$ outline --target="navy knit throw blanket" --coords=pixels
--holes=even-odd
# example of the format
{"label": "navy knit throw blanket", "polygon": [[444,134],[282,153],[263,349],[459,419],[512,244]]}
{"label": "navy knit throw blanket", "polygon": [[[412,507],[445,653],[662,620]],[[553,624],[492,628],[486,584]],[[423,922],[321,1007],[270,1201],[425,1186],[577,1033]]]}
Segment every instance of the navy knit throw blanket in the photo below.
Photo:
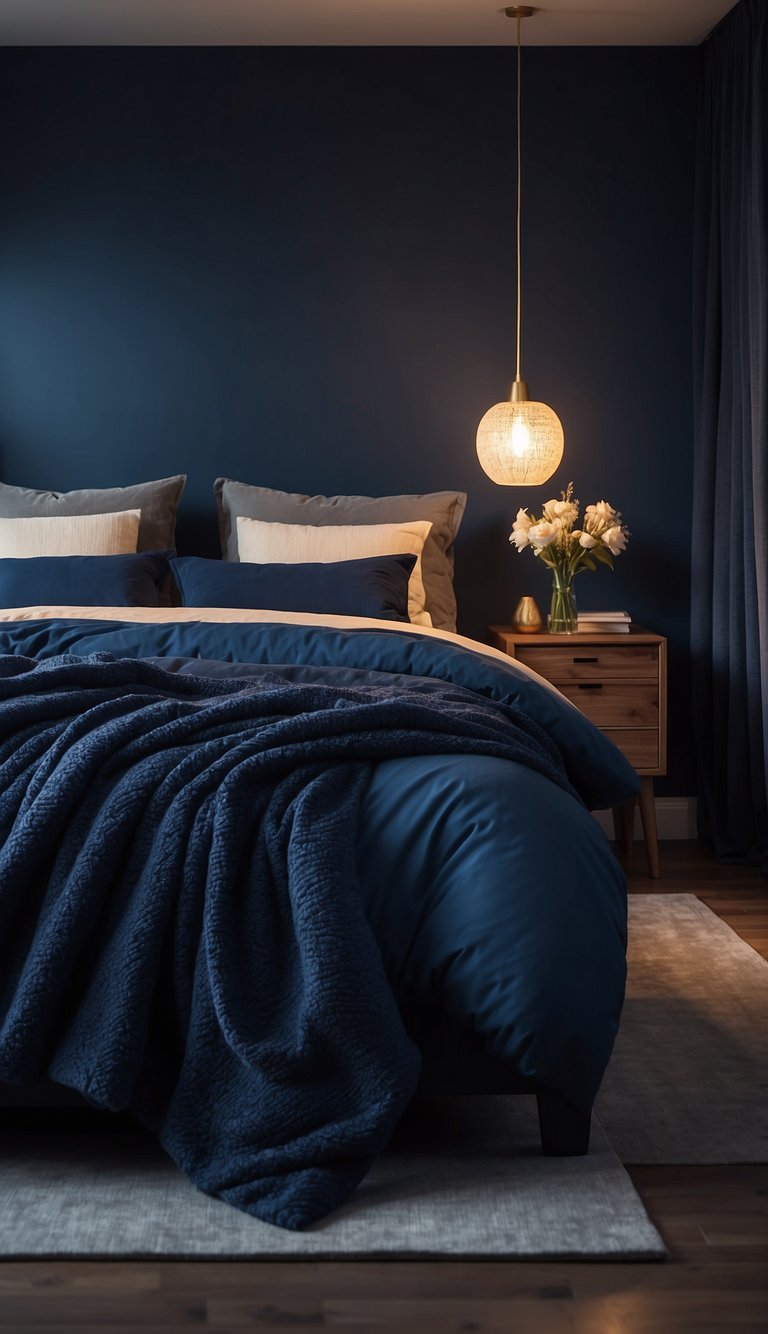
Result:
{"label": "navy knit throw blanket", "polygon": [[148,663],[100,654],[84,659],[0,657],[0,1080],[23,1084],[44,1073],[106,1109],[129,1109],[157,1133],[164,1147],[197,1187],[273,1224],[299,1229],[325,1216],[349,1195],[384,1146],[416,1085],[419,1055],[408,1040],[360,901],[355,865],[356,819],[372,763],[394,757],[451,752],[497,756],[523,762],[571,792],[558,753],[539,728],[514,710],[450,686],[431,694],[412,689],[343,689],[264,676],[243,682],[174,675]]}

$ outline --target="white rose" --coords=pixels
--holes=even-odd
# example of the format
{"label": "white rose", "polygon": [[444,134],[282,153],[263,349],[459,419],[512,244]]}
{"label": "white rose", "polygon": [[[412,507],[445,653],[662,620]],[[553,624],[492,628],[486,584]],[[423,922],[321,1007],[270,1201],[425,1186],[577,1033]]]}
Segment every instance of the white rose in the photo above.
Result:
{"label": "white rose", "polygon": [[542,548],[548,546],[558,537],[560,530],[560,524],[542,521],[537,524],[531,526],[528,531],[528,538],[531,544],[538,548]]}
{"label": "white rose", "polygon": [[606,501],[602,500],[593,505],[585,506],[585,527],[594,533],[600,533],[603,528],[613,526],[619,516],[617,511]]}
{"label": "white rose", "polygon": [[518,511],[509,540],[515,545],[518,552],[522,551],[529,543],[529,531],[532,525],[532,520],[525,509],[521,508]]}
{"label": "white rose", "polygon": [[627,541],[627,535],[622,527],[615,525],[606,530],[602,535],[602,540],[614,556],[618,555],[626,549]]}
{"label": "white rose", "polygon": [[582,531],[579,536],[578,540],[581,547],[585,549],[591,549],[597,545],[597,539],[591,535],[586,531]]}
{"label": "white rose", "polygon": [[552,522],[559,520],[562,525],[567,526],[573,524],[578,516],[578,508],[576,504],[567,500],[550,500],[543,507],[544,518]]}

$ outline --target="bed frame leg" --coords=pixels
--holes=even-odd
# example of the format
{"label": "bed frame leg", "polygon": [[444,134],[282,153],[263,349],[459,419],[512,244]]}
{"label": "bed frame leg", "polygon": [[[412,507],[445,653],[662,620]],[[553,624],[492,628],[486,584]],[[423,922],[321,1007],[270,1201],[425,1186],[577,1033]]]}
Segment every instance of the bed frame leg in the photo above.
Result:
{"label": "bed frame leg", "polygon": [[543,1154],[550,1156],[578,1156],[587,1154],[589,1147],[591,1111],[586,1112],[576,1107],[557,1092],[537,1093],[539,1122]]}

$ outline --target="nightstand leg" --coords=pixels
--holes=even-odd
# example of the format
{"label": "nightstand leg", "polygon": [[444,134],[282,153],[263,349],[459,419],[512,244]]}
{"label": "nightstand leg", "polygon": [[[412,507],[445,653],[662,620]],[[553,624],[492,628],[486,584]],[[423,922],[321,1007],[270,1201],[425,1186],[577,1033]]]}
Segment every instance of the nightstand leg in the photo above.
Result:
{"label": "nightstand leg", "polygon": [[634,819],[634,797],[612,808],[615,839],[620,860],[628,868],[632,859]]}
{"label": "nightstand leg", "polygon": [[660,878],[660,868],[656,813],[652,778],[644,776],[641,780],[641,788],[639,797],[641,818],[647,853],[650,876],[654,878]]}

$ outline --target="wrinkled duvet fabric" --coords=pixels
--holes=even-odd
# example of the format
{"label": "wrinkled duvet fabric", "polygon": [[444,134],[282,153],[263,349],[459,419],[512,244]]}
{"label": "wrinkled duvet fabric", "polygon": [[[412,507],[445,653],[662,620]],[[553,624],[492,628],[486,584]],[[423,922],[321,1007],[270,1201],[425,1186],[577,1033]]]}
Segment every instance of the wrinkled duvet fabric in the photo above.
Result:
{"label": "wrinkled duvet fabric", "polygon": [[[420,1060],[399,1019],[398,993],[421,994],[475,1028],[486,1026],[490,1048],[508,1059],[548,1068],[551,1080],[579,1079],[563,1058],[573,1023],[588,1027],[594,1067],[583,1072],[585,1099],[603,1070],[618,1020],[624,981],[621,883],[606,874],[582,798],[600,786],[624,796],[633,781],[618,757],[528,681],[529,708],[503,672],[478,666],[478,690],[469,687],[465,657],[436,652],[436,676],[421,671],[420,647],[407,636],[381,648],[378,666],[326,660],[342,632],[287,643],[284,625],[270,647],[269,627],[218,627],[220,656],[202,662],[194,626],[184,626],[173,657],[157,650],[157,627],[133,627],[135,652],[127,651],[123,627],[48,623],[2,630],[0,666],[0,1081],[23,1083],[44,1072],[103,1107],[132,1110],[157,1132],[164,1146],[197,1186],[269,1222],[299,1229],[325,1216],[347,1197],[385,1143],[415,1087]],[[575,912],[577,886],[555,922],[551,889],[540,900],[503,857],[503,879],[482,878],[498,815],[500,848],[513,841],[520,820],[551,837],[560,826],[586,842],[574,865],[603,886]],[[563,1011],[588,970],[587,1001],[563,1020],[545,972],[537,983],[534,964],[550,948],[561,968],[567,937],[582,916],[585,947],[563,981]],[[541,917],[541,944],[531,951],[525,920],[509,907],[521,894]],[[592,747],[613,776],[592,765],[578,788],[578,756]],[[39,661],[23,655],[34,638]]]}

